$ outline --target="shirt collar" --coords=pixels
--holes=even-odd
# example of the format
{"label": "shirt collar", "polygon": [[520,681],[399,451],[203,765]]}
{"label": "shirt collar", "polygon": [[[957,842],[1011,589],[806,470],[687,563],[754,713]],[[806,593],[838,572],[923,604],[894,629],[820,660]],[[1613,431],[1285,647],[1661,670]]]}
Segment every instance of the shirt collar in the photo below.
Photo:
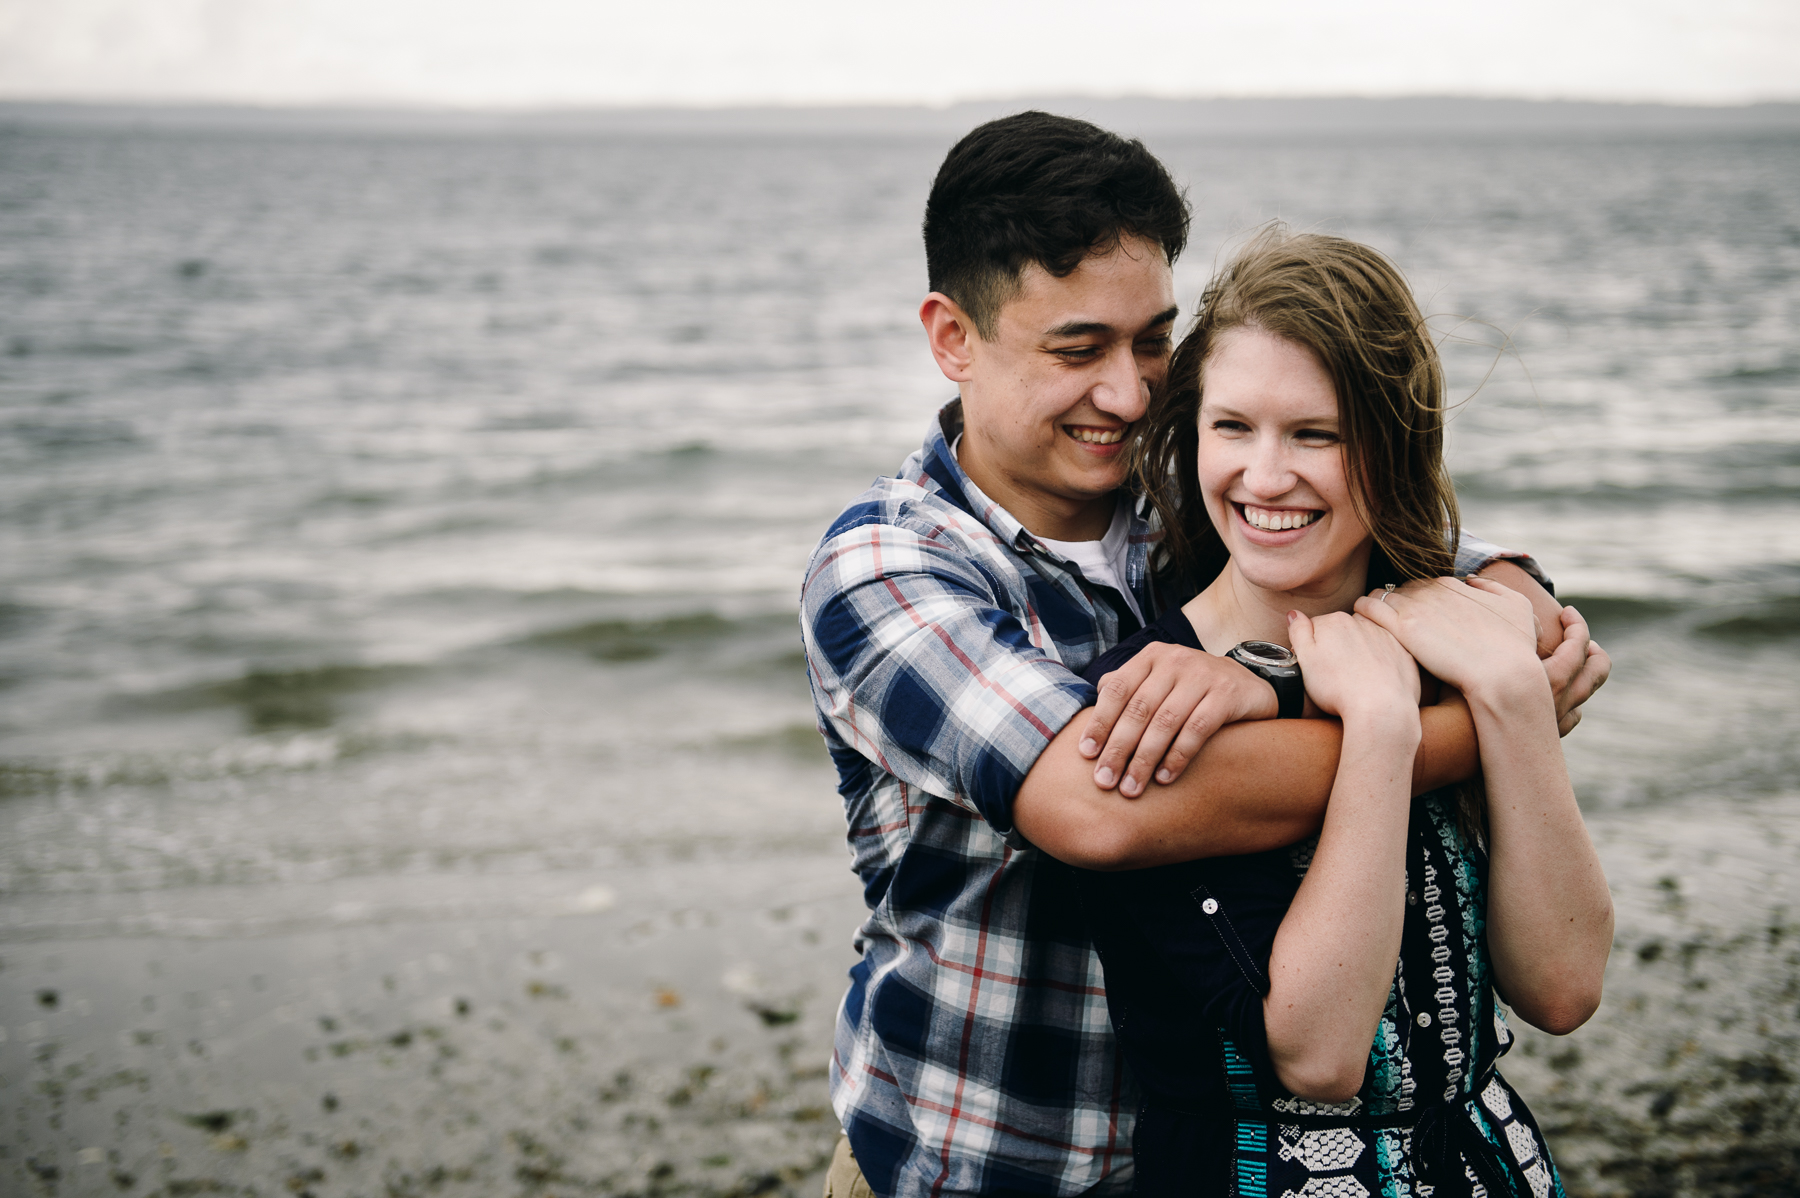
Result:
{"label": "shirt collar", "polygon": [[[927,479],[954,504],[981,521],[997,538],[1022,553],[1049,556],[1060,562],[1064,560],[1036,538],[1008,511],[984,494],[962,469],[951,447],[964,428],[961,397],[951,401],[938,412],[920,452],[915,456],[916,470],[903,470],[903,474],[924,486]],[[1150,540],[1150,527],[1144,515],[1145,503],[1131,503],[1128,535],[1139,543]],[[1131,586],[1139,585],[1143,570],[1134,553]]]}

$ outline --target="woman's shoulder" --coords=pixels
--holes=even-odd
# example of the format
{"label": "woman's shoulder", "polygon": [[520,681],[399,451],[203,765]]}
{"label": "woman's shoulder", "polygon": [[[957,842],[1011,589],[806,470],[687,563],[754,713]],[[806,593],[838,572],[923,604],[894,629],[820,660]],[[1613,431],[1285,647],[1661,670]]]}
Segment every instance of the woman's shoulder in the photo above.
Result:
{"label": "woman's shoulder", "polygon": [[1105,675],[1117,669],[1149,645],[1156,643],[1168,643],[1205,651],[1183,609],[1180,602],[1169,605],[1157,619],[1098,657],[1082,672],[1084,679],[1095,684]]}

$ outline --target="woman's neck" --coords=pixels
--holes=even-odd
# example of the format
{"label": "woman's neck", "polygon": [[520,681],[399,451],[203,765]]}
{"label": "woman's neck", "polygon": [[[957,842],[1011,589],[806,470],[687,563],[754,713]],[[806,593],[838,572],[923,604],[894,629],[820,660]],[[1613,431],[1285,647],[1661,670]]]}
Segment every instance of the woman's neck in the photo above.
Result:
{"label": "woman's neck", "polygon": [[1277,591],[1258,586],[1239,574],[1235,562],[1229,562],[1212,584],[1182,607],[1201,644],[1218,655],[1245,640],[1262,640],[1289,646],[1287,612],[1296,610],[1312,617],[1335,611],[1349,611],[1366,589],[1368,558],[1366,551],[1350,564],[1336,580],[1292,591]]}

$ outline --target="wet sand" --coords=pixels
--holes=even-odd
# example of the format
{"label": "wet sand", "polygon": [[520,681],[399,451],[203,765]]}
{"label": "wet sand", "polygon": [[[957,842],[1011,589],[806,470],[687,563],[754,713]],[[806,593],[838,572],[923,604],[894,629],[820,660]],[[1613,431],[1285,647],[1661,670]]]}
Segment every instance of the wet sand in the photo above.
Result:
{"label": "wet sand", "polygon": [[9,1194],[291,1194],[302,1195],[815,1194],[838,1129],[827,1105],[824,1062],[859,903],[839,854],[736,865],[735,891],[759,896],[754,904],[723,903],[716,863],[616,872],[586,893],[598,912],[534,919],[392,923],[245,939],[139,938],[11,943],[0,954],[0,1093],[4,1094],[0,1191]]}
{"label": "wet sand", "polygon": [[[830,1025],[860,908],[843,856],[835,852],[731,863],[701,862],[612,871],[576,894],[575,911],[559,917],[363,923],[245,938],[166,935],[12,942],[0,950],[1,1191],[9,1194],[332,1195],[815,1194],[837,1130],[824,1091]],[[1560,1040],[1525,1029],[1505,1071],[1535,1105],[1574,1194],[1766,1194],[1795,1192],[1800,1131],[1800,804],[1771,800],[1607,813],[1591,821],[1617,897],[1618,933],[1603,1010],[1585,1029]]]}

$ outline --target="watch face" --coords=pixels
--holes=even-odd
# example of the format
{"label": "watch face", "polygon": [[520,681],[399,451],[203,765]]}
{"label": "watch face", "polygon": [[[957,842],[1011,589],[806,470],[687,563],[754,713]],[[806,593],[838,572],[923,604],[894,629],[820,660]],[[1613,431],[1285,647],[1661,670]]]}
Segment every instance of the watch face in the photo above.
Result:
{"label": "watch face", "polygon": [[1297,664],[1297,656],[1288,648],[1271,642],[1256,640],[1247,640],[1235,646],[1234,653],[1251,662],[1273,668],[1291,668]]}

